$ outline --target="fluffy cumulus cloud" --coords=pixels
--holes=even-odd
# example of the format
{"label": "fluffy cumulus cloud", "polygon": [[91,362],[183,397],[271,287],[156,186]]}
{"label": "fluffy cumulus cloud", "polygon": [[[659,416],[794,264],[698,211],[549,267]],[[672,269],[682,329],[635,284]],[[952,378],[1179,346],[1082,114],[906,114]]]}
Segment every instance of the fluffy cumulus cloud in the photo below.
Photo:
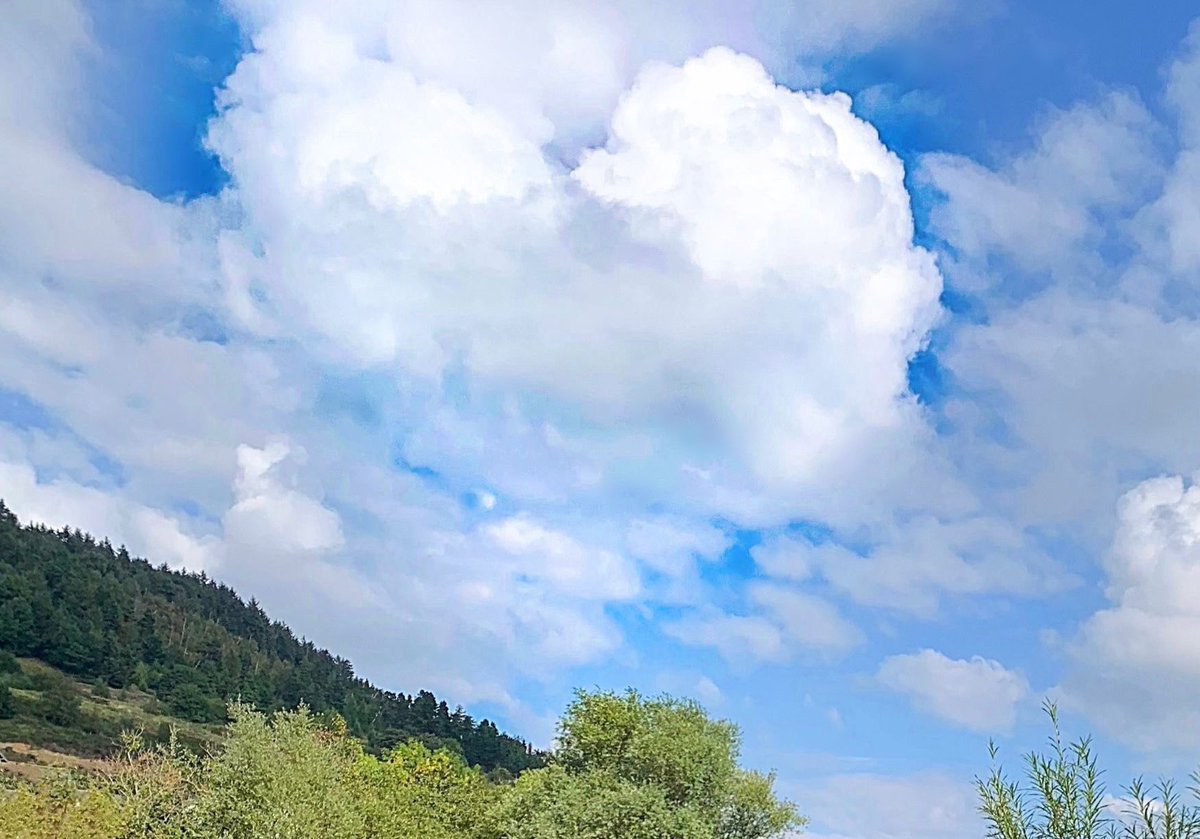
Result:
{"label": "fluffy cumulus cloud", "polygon": [[927,649],[916,653],[891,656],[881,664],[876,674],[876,680],[883,687],[907,697],[919,709],[971,730],[984,732],[1011,729],[1015,722],[1018,704],[1029,695],[1029,685],[1022,674],[1008,670],[997,661],[976,656],[968,660],[952,659],[936,651]]}
{"label": "fluffy cumulus cloud", "polygon": [[1067,647],[1073,665],[1060,689],[1071,704],[1091,714],[1112,736],[1145,750],[1195,747],[1200,741],[1200,715],[1193,700],[1200,685],[1200,609],[1195,596],[1200,587],[1200,488],[1178,476],[1149,479],[1125,494],[1119,503],[1117,531],[1104,563],[1107,576],[1106,595],[1111,604],[1088,618]]}
{"label": "fluffy cumulus cloud", "polygon": [[[477,3],[362,3],[343,13],[322,4],[235,3],[251,47],[222,88],[207,140],[232,180],[220,195],[166,203],[95,168],[77,143],[82,55],[94,48],[84,10],[67,1],[7,8],[22,47],[3,58],[3,198],[0,202],[2,388],[29,410],[4,430],[5,494],[19,514],[86,526],[158,559],[219,574],[379,676],[455,686],[459,696],[507,697],[509,676],[583,664],[621,649],[620,608],[658,602],[685,608],[684,621],[706,624],[704,569],[731,545],[730,529],[808,514],[854,524],[883,510],[911,465],[925,463],[932,437],[906,383],[906,364],[939,316],[940,279],[929,253],[915,246],[902,166],[841,94],[801,93],[776,85],[781,31],[813,56],[902,33],[946,4],[810,4],[803,13],[723,4],[663,6],[653,27],[643,10],[538,3],[537,25],[517,27]],[[745,589],[742,635],[768,658],[806,649],[845,651],[862,639],[834,604],[789,583]]]}
{"label": "fluffy cumulus cloud", "polygon": [[[249,222],[226,233],[226,292],[247,326],[272,335],[307,328],[332,358],[355,366],[392,365],[435,398],[451,373],[467,388],[454,412],[484,438],[474,451],[419,427],[413,451],[435,468],[460,477],[492,469],[486,451],[517,442],[494,417],[501,410],[553,431],[519,440],[528,457],[563,462],[565,482],[543,490],[562,498],[619,479],[654,500],[670,489],[697,511],[739,517],[787,514],[796,503],[828,508],[825,475],[835,468],[862,482],[870,453],[907,452],[926,432],[906,385],[906,364],[937,316],[940,279],[928,254],[915,246],[902,168],[841,95],[795,93],[776,86],[757,60],[719,48],[679,65],[652,64],[638,76],[612,115],[608,142],[569,171],[546,157],[542,136],[494,105],[474,101],[439,80],[419,80],[399,55],[382,61],[334,20],[290,15],[267,26],[228,84],[224,109],[210,136],[237,188],[231,195]],[[486,474],[500,491],[521,492],[513,474]],[[426,405],[427,423],[443,425],[448,410]]]}

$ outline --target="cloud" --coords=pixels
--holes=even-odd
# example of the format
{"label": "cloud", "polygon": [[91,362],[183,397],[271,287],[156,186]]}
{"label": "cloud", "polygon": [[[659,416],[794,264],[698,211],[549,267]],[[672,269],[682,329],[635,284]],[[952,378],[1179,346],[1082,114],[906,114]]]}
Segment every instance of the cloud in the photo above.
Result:
{"label": "cloud", "polygon": [[40,482],[35,472],[28,464],[0,460],[0,492],[6,505],[24,521],[38,522],[56,529],[66,527],[91,533],[99,539],[107,539],[115,546],[125,545],[133,554],[152,557],[154,562],[192,571],[211,571],[220,561],[220,546],[215,540],[190,533],[178,519],[105,490],[76,483],[68,479]]}
{"label": "cloud", "polygon": [[1046,115],[1035,136],[1033,148],[1012,158],[996,171],[961,155],[934,153],[922,157],[917,178],[943,195],[943,202],[934,206],[930,221],[931,232],[949,241],[960,260],[951,273],[956,283],[971,291],[981,291],[1004,275],[989,270],[989,258],[1002,257],[1026,272],[1050,271],[1069,283],[1071,272],[1098,271],[1101,265],[1094,251],[1106,234],[1105,218],[1131,210],[1148,197],[1148,189],[1161,175],[1161,163],[1156,142],[1157,127],[1148,111],[1133,94],[1113,91],[1095,103],[1081,104]]}
{"label": "cloud", "polygon": [[666,633],[686,644],[713,647],[730,662],[758,661],[779,663],[791,660],[798,654],[824,659],[837,659],[865,641],[862,631],[844,617],[833,603],[814,595],[786,586],[764,581],[749,583],[747,590],[749,614],[737,614],[703,609],[664,626]]}
{"label": "cloud", "polygon": [[525,516],[517,516],[483,527],[485,537],[505,553],[517,560],[522,576],[538,581],[545,581],[556,589],[579,597],[609,600],[626,600],[638,595],[641,585],[637,571],[630,561],[613,552],[591,548],[562,533],[551,530]]}
{"label": "cloud", "polygon": [[1177,58],[1165,69],[1164,113],[1155,118],[1131,93],[1114,91],[1051,116],[1041,124],[1030,149],[990,167],[943,154],[922,161],[921,176],[947,198],[934,212],[935,229],[947,240],[946,272],[950,285],[971,295],[983,317],[951,328],[939,360],[956,388],[943,413],[954,432],[947,442],[967,452],[992,509],[1017,524],[1070,537],[1085,555],[1100,555],[1109,605],[1089,617],[1067,641],[1068,665],[1059,690],[1064,702],[1087,713],[1104,731],[1140,750],[1170,750],[1196,741],[1183,733],[1194,730],[1193,615],[1177,601],[1190,584],[1193,490],[1185,477],[1200,461],[1194,426],[1200,399],[1195,348],[1200,340],[1195,251],[1199,96],[1194,81],[1200,62],[1195,23]]}
{"label": "cloud", "polygon": [[[929,435],[906,385],[906,364],[939,314],[940,279],[928,253],[912,245],[913,226],[901,166],[841,95],[795,93],[776,86],[757,61],[719,48],[679,66],[649,65],[613,113],[607,146],[587,152],[568,178],[543,158],[539,145],[503,115],[415,77],[406,66],[365,55],[334,24],[287,18],[265,29],[230,81],[210,138],[233,178],[246,225],[227,234],[238,264],[226,291],[261,321],[300,336],[311,329],[317,346],[355,366],[389,364],[430,390],[451,368],[469,384],[472,430],[490,437],[488,405],[507,405],[554,434],[524,439],[527,459],[586,458],[552,494],[571,495],[586,480],[605,482],[621,458],[623,477],[643,493],[681,497],[692,509],[744,518],[769,505],[779,517],[783,495],[813,506],[832,506],[822,474],[836,467],[865,482],[868,452],[891,451],[902,459]],[[439,471],[465,475],[489,469],[463,447],[440,442],[418,424],[423,456]],[[422,145],[420,167],[409,167],[414,108],[424,115],[419,141],[442,132],[448,139]],[[501,473],[488,482],[511,495],[522,487]],[[337,131],[345,121],[372,124],[368,132]],[[452,421],[445,410],[425,408],[430,423]],[[426,110],[431,99],[455,101],[454,109]],[[484,439],[481,451],[510,448],[504,440]],[[723,221],[731,212],[739,218],[738,236]],[[259,307],[245,302],[252,287],[265,302]],[[311,66],[313,43],[327,66]]]}
{"label": "cloud", "polygon": [[774,662],[786,661],[791,655],[779,626],[762,616],[729,614],[711,610],[706,610],[663,625],[662,629],[669,636],[685,644],[713,647],[728,661]]}
{"label": "cloud", "polygon": [[702,702],[711,707],[719,705],[725,700],[722,692],[718,685],[706,676],[701,676],[692,689],[692,693]]}
{"label": "cloud", "polygon": [[[1200,22],[1193,22],[1180,54],[1170,67],[1167,74],[1166,97],[1177,123],[1178,147],[1173,167],[1167,176],[1161,197],[1148,212],[1148,225],[1157,236],[1160,252],[1172,270],[1179,273],[1193,275],[1200,266],[1200,246],[1196,245],[1200,234],[1196,220],[1200,215],[1200,204],[1196,196],[1200,181],[1200,97],[1197,93],[1197,79],[1200,75]],[[1187,285],[1194,288],[1194,280]]]}
{"label": "cloud", "polygon": [[803,813],[813,820],[803,835],[823,839],[977,839],[983,835],[983,827],[976,813],[975,792],[971,784],[937,771],[909,775],[887,775],[868,773],[841,774],[795,785],[795,792],[789,791]]}
{"label": "cloud", "polygon": [[[731,336],[740,346],[719,350],[725,360],[738,353],[741,369],[719,376],[679,357],[662,359],[688,381],[722,382],[721,399],[734,406],[754,400],[755,411],[737,411],[738,425],[754,438],[738,442],[760,480],[802,484],[833,459],[843,459],[878,431],[920,427],[906,396],[904,360],[913,354],[936,316],[940,280],[926,253],[911,246],[912,222],[899,162],[882,148],[874,131],[850,114],[847,97],[797,94],[774,85],[758,63],[726,50],[713,50],[679,68],[659,66],[646,69],[614,115],[607,148],[586,153],[573,175],[589,192],[629,214],[636,235],[654,241],[681,241],[699,273],[693,295],[725,303],[723,329],[707,328],[710,338]],[[819,368],[815,354],[829,351],[843,369],[856,370],[852,384]],[[730,330],[731,318],[758,325],[754,339]],[[804,380],[779,391],[789,369],[806,369]],[[770,299],[784,308],[786,321],[762,308]],[[706,320],[705,312],[684,309],[679,315]],[[859,236],[863,224],[873,229],[868,246]],[[823,195],[820,204],[805,197]]]}
{"label": "cloud", "polygon": [[643,4],[626,0],[602,5],[524,0],[501,9],[469,0],[416,0],[358,3],[351,14],[316,3],[280,3],[275,0],[238,0],[231,5],[249,31],[259,35],[287,17],[339,22],[361,48],[382,53],[412,69],[417,78],[461,91],[472,103],[502,112],[524,131],[567,148],[597,134],[638,71],[650,60],[677,63],[720,44],[757,57],[776,75],[794,71],[802,61],[809,75],[819,72],[819,64],[831,57],[868,49],[889,39],[928,30],[931,24],[963,11],[966,6],[953,0],[853,1],[816,0],[800,6],[768,0],[708,0]]}
{"label": "cloud", "polygon": [[1017,705],[1029,695],[1029,684],[1021,674],[1007,669],[996,661],[976,656],[969,660],[951,659],[936,651],[926,649],[916,653],[890,656],[880,666],[875,679],[885,688],[905,696],[919,709],[970,730],[985,732],[1011,729],[1015,722]]}
{"label": "cloud", "polygon": [[924,617],[933,617],[945,597],[993,593],[1040,596],[1059,592],[1078,583],[1052,560],[1038,551],[1026,535],[1002,519],[970,516],[943,521],[928,515],[909,520],[893,522],[868,534],[873,544],[855,550],[832,539],[816,542],[784,535],[773,535],[751,551],[756,564],[767,576],[793,580],[824,579],[834,590],[863,605],[885,608]]}
{"label": "cloud", "polygon": [[1111,736],[1143,750],[1188,748],[1200,743],[1200,716],[1193,699],[1200,686],[1200,611],[1193,595],[1200,586],[1200,487],[1177,476],[1147,480],[1125,494],[1118,505],[1116,535],[1105,559],[1106,595],[1111,604],[1088,618],[1067,646],[1071,665],[1060,689],[1068,704],[1086,711]]}
{"label": "cloud", "polygon": [[718,559],[731,544],[729,535],[710,523],[660,517],[637,519],[630,523],[626,536],[630,553],[661,573],[677,578],[694,572],[697,557],[710,562]]}
{"label": "cloud", "polygon": [[1199,180],[1192,168],[1196,145],[1189,120],[1200,104],[1186,80],[1198,64],[1194,34],[1167,72],[1168,120],[1154,120],[1130,94],[1114,92],[1056,115],[1045,124],[1030,150],[990,169],[958,161],[979,175],[968,189],[942,158],[929,158],[921,168],[944,188],[948,200],[934,213],[954,255],[944,260],[952,286],[972,293],[1002,283],[1006,292],[974,298],[987,313],[986,322],[960,322],[950,333],[939,359],[956,388],[944,413],[954,429],[951,445],[970,446],[972,463],[992,487],[991,509],[1011,510],[1010,519],[1029,524],[1075,527],[1078,539],[1098,551],[1108,538],[1113,501],[1135,481],[1148,475],[1191,470],[1200,459],[1192,427],[1196,401],[1193,358],[1198,332],[1195,277],[1186,257],[1193,216],[1187,209]]}

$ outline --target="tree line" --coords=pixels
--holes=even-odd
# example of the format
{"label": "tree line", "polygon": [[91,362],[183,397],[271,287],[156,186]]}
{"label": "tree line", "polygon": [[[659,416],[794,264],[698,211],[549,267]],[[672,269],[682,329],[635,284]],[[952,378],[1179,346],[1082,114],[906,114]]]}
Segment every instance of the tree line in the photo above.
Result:
{"label": "tree line", "polygon": [[[297,637],[285,623],[271,620],[254,599],[245,602],[230,588],[199,573],[178,572],[129,555],[125,549],[70,528],[55,530],[36,524],[22,525],[15,514],[0,500],[0,651],[41,660],[75,677],[119,689],[130,685],[152,693],[176,716],[200,723],[224,723],[230,703],[239,701],[265,711],[306,706],[316,713],[333,712],[344,721],[348,732],[376,754],[414,739],[433,749],[448,748],[470,765],[511,775],[542,764],[545,758],[525,741],[500,732],[492,721],[479,719],[423,690],[412,695],[383,690],[356,675],[350,662]],[[0,683],[0,713],[10,698]]]}

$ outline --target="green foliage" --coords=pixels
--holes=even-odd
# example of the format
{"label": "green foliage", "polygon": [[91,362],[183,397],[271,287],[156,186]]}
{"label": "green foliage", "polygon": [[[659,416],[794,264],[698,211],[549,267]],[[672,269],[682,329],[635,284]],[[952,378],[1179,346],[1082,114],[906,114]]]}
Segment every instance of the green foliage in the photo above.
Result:
{"label": "green foliage", "polygon": [[778,836],[803,824],[791,804],[777,800],[772,791],[773,778],[738,769],[739,733],[731,723],[711,720],[696,703],[669,698],[647,699],[632,690],[625,693],[579,692],[559,725],[559,746],[552,766],[524,773],[504,802],[500,820],[502,835],[515,839],[566,839],[570,837],[648,837],[755,839]]}
{"label": "green foliage", "polygon": [[79,789],[67,779],[55,779],[35,786],[23,786],[5,793],[0,790],[0,834],[9,839],[58,839],[65,836],[74,839],[114,839],[128,835],[123,832],[124,821],[120,813],[121,805],[117,799],[101,790]]}
{"label": "green foliage", "polygon": [[430,839],[457,839],[461,837],[491,837],[495,835],[493,808],[503,790],[490,784],[478,770],[467,767],[460,758],[446,750],[432,751],[420,743],[413,742],[395,749],[384,761],[368,756],[361,756],[354,767],[354,784],[361,803],[366,836],[418,836]]}
{"label": "green foliage", "polygon": [[306,709],[275,714],[273,721],[244,707],[234,707],[229,739],[222,752],[203,766],[203,780],[187,818],[202,835],[243,837],[253,839],[283,836],[305,839],[352,837],[363,836],[363,820],[357,804],[353,785],[349,781],[359,751],[351,740],[322,732]]}
{"label": "green foliage", "polygon": [[78,724],[82,718],[81,703],[79,696],[71,684],[64,679],[60,679],[45,688],[37,705],[37,713],[53,725],[68,727]]}
{"label": "green foliage", "polygon": [[[220,836],[242,839],[664,839],[768,839],[800,825],[792,806],[775,798],[769,777],[744,772],[736,767],[738,734],[730,724],[711,721],[696,705],[669,699],[647,701],[633,694],[580,694],[562,721],[563,751],[548,767],[526,771],[511,784],[494,784],[450,750],[432,750],[414,740],[380,758],[365,752],[338,715],[314,715],[306,708],[265,715],[240,705],[230,707],[228,733],[217,750],[203,757],[180,747],[174,737],[156,746],[130,736],[121,755],[106,772],[88,777],[60,776],[0,793],[0,835],[25,838],[67,836],[89,839],[197,839]],[[601,727],[609,720],[619,724],[612,738]]]}
{"label": "green foliage", "polygon": [[15,704],[10,687],[6,684],[0,683],[0,719],[11,719],[15,714]]}
{"label": "green foliage", "polygon": [[6,650],[0,650],[0,677],[10,674],[19,674],[21,671],[20,665],[16,657],[10,652]]}
{"label": "green foliage", "polygon": [[[286,625],[271,621],[255,601],[243,602],[235,592],[201,574],[178,573],[149,563],[77,530],[23,526],[0,501],[0,675],[19,672],[15,656],[38,659],[78,679],[97,684],[95,697],[104,698],[102,685],[152,692],[163,704],[163,711],[198,724],[224,724],[227,703],[242,700],[264,709],[294,708],[302,702],[319,712],[336,711],[372,751],[381,752],[417,736],[434,748],[449,747],[486,770],[502,767],[514,774],[545,761],[524,742],[503,734],[488,720],[478,721],[424,690],[413,696],[381,690],[355,675],[349,662],[296,637]],[[64,744],[64,729],[78,730],[80,720],[61,697],[47,702],[38,714],[60,730],[42,729],[38,741]],[[87,739],[92,749],[112,740],[111,736]]]}
{"label": "green foliage", "polygon": [[987,825],[989,839],[1200,839],[1200,808],[1186,805],[1172,782],[1164,779],[1150,788],[1137,778],[1126,788],[1127,798],[1122,807],[1106,808],[1106,792],[1089,737],[1065,744],[1061,733],[1056,705],[1048,701],[1044,707],[1052,728],[1046,755],[1031,753],[1025,757],[1025,783],[1012,780],[996,762],[998,751],[994,743],[988,744],[993,766],[989,775],[976,781],[982,815]]}

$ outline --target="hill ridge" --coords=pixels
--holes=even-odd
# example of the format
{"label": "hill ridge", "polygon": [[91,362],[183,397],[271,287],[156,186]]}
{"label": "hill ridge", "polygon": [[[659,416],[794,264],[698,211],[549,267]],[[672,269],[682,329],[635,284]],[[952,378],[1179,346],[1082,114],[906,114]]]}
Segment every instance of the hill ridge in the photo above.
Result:
{"label": "hill ridge", "polygon": [[41,660],[75,677],[119,689],[130,685],[152,692],[177,716],[198,723],[223,723],[228,702],[239,698],[265,710],[296,706],[302,701],[316,712],[337,712],[371,750],[381,751],[413,738],[459,751],[468,763],[515,774],[544,761],[524,740],[501,733],[489,719],[477,721],[460,707],[452,708],[429,691],[406,694],[384,690],[356,675],[350,661],[299,637],[284,622],[272,620],[253,597],[245,601],[230,587],[199,572],[176,571],[150,562],[76,529],[22,523],[0,499],[0,650]]}

